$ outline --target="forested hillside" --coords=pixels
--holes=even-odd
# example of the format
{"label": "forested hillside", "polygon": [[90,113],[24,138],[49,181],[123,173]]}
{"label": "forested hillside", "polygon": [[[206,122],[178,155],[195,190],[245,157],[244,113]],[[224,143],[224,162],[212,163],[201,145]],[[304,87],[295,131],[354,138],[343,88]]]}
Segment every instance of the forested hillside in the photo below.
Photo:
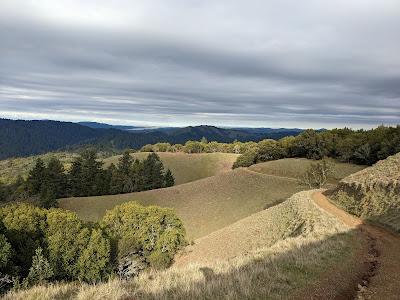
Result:
{"label": "forested hillside", "polygon": [[[33,155],[44,153],[51,151],[72,148],[77,148],[83,145],[93,145],[100,149],[115,149],[120,150],[128,148],[138,149],[147,144],[154,144],[160,142],[167,142],[177,144],[184,143],[189,140],[199,140],[205,137],[208,141],[227,142],[231,142],[235,140],[244,141],[257,141],[270,137],[271,133],[267,133],[249,132],[244,130],[230,129],[223,129],[211,126],[205,126],[189,127],[172,129],[167,131],[147,130],[129,131],[112,128],[93,128],[75,123],[43,120],[41,121],[31,121],[0,119],[0,159]],[[279,133],[280,137],[293,134],[290,130],[286,133],[281,131]]]}

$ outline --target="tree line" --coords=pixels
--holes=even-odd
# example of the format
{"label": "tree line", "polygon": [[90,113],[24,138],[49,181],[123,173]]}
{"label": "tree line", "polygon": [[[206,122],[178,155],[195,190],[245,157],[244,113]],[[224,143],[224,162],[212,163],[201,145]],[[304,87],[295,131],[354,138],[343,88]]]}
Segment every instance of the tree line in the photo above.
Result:
{"label": "tree line", "polygon": [[70,168],[67,172],[62,163],[56,158],[51,158],[47,165],[39,157],[25,181],[21,176],[15,183],[7,186],[0,186],[0,199],[5,200],[16,200],[29,201],[42,207],[51,207],[56,206],[56,199],[73,196],[78,197],[136,192],[171,186],[174,186],[174,177],[169,169],[165,169],[163,164],[159,157],[156,153],[151,153],[143,160],[139,160],[132,157],[127,150],[120,158],[116,166],[114,163],[105,169],[103,161],[97,159],[97,154],[95,150],[91,149],[87,149],[80,154],[72,163]]}
{"label": "tree line", "polygon": [[233,167],[246,167],[256,163],[285,158],[298,157],[319,160],[325,157],[337,158],[341,161],[364,165],[371,165],[400,151],[400,126],[391,127],[380,126],[374,129],[368,130],[335,129],[318,132],[311,129],[306,130],[296,137],[286,137],[277,141],[273,140],[264,140],[259,142],[253,149],[249,149],[238,158]]}
{"label": "tree line", "polygon": [[387,126],[380,126],[376,128],[368,130],[353,130],[348,128],[327,130],[317,130],[309,129],[296,136],[287,136],[277,140],[267,139],[256,142],[244,142],[236,141],[229,143],[209,142],[205,137],[200,141],[188,141],[184,144],[175,144],[163,143],[149,144],[142,147],[139,151],[146,152],[173,152],[196,153],[210,153],[217,152],[241,154],[234,167],[245,167],[260,162],[292,157],[300,157],[319,160],[324,157],[330,157],[338,159],[342,161],[365,165],[371,165],[378,161],[396,153],[400,151],[400,126],[393,127]]}
{"label": "tree line", "polygon": [[147,268],[164,268],[170,265],[176,252],[186,244],[185,235],[185,230],[181,221],[171,209],[153,206],[145,207],[133,202],[129,202],[118,206],[111,210],[98,222],[88,224],[81,221],[75,213],[57,208],[45,209],[27,203],[11,204],[0,208],[0,293],[10,289],[26,288],[33,285],[57,281],[74,281],[78,280],[91,283],[106,280],[111,276],[118,276],[122,278],[129,278],[137,275],[141,271]]}

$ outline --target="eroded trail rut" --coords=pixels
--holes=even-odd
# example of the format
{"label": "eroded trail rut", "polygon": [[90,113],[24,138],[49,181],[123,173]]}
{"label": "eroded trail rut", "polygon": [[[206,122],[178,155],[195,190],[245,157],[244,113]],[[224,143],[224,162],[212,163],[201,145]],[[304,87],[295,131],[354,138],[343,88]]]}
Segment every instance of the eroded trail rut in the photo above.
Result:
{"label": "eroded trail rut", "polygon": [[364,270],[347,292],[345,297],[334,297],[338,299],[400,299],[400,236],[379,227],[363,223],[360,219],[349,214],[331,203],[321,192],[318,191],[313,194],[313,199],[318,206],[338,218],[344,223],[350,227],[358,231],[360,236],[364,241],[365,247],[359,258],[364,266]]}

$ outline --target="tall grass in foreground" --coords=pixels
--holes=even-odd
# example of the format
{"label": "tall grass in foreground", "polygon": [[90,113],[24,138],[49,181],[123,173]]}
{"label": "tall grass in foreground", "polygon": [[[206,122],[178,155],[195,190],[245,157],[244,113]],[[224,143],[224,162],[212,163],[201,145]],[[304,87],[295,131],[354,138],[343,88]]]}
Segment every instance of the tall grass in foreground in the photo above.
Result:
{"label": "tall grass in foreground", "polygon": [[[218,260],[201,263],[191,263],[181,266],[175,266],[163,271],[150,270],[131,281],[112,280],[106,283],[95,285],[63,284],[51,285],[47,287],[35,287],[29,290],[9,293],[4,299],[141,299],[270,299],[294,297],[297,290],[311,283],[333,266],[339,263],[344,265],[353,258],[353,234],[348,228],[333,217],[322,211],[310,199],[311,192],[301,192],[276,207],[273,214],[278,214],[283,211],[293,211],[291,217],[304,226],[290,226],[291,232],[282,233],[282,239],[267,248],[262,246],[255,250],[238,256],[229,260]],[[284,210],[288,205],[292,206],[292,210]]]}

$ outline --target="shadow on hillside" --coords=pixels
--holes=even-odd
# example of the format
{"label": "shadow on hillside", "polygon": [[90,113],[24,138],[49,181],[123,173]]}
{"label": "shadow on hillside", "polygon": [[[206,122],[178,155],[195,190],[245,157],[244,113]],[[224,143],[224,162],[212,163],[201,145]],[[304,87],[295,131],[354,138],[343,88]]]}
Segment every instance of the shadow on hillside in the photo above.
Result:
{"label": "shadow on hillside", "polygon": [[[281,298],[300,299],[353,299],[357,291],[357,286],[368,267],[362,260],[354,260],[354,256],[361,257],[359,252],[363,246],[353,230],[330,236],[323,240],[310,242],[299,246],[295,241],[283,241],[287,246],[290,242],[290,250],[284,251],[285,247],[281,246],[274,252],[266,250],[270,255],[255,254],[245,256],[240,262],[227,271],[223,271],[223,267],[205,264],[197,267],[193,274],[189,271],[178,274],[167,273],[161,287],[154,286],[154,292],[136,294],[134,299],[277,299]],[[164,289],[164,285],[170,287]],[[198,280],[191,278],[202,278]]]}

